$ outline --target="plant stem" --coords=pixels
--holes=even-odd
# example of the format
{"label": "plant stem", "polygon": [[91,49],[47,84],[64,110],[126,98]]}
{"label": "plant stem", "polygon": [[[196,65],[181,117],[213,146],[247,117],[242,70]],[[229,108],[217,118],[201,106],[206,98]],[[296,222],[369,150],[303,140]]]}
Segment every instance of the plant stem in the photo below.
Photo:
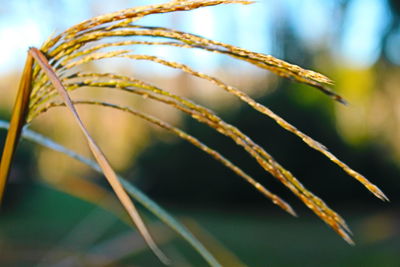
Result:
{"label": "plant stem", "polygon": [[12,113],[10,127],[6,139],[5,144],[2,155],[0,166],[0,205],[2,201],[10,170],[11,164],[15,150],[19,140],[22,128],[26,122],[26,116],[28,109],[29,105],[29,101],[32,85],[32,74],[33,60],[32,56],[28,53],[23,73],[20,82],[19,88],[14,106]]}
{"label": "plant stem", "polygon": [[149,247],[163,264],[169,265],[170,261],[162,251],[158,247],[149,232],[134,204],[120,182],[106,157],[100,148],[93,139],[87,130],[80,117],[67,92],[59,78],[43,53],[38,49],[33,47],[28,51],[37,62],[43,71],[48,77],[50,81],[62,98],[69,111],[70,111],[86,139],[90,149],[97,162],[101,168],[104,175],[114,191],[116,195],[127,212],[140,233]]}

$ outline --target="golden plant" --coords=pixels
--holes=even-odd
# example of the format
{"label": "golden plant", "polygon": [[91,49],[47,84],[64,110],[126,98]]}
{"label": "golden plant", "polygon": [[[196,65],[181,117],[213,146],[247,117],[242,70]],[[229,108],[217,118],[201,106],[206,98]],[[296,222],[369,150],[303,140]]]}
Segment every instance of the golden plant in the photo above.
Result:
{"label": "golden plant", "polygon": [[[28,54],[9,128],[0,168],[0,198],[3,194],[13,155],[21,133],[22,127],[53,107],[66,106],[72,114],[86,138],[93,155],[98,165],[48,140],[28,132],[24,134],[35,141],[76,158],[103,172],[115,193],[149,246],[161,261],[167,264],[169,259],[158,249],[127,192],[179,233],[212,265],[219,264],[207,251],[186,229],[153,202],[122,178],[118,178],[105,156],[90,135],[74,106],[80,104],[95,105],[124,111],[165,129],[196,146],[230,169],[245,180],[274,203],[296,217],[295,211],[282,199],[270,191],[217,151],[205,145],[195,137],[159,119],[127,106],[87,99],[81,100],[72,100],[69,95],[71,91],[88,87],[110,89],[134,94],[170,105],[230,138],[256,160],[258,164],[293,192],[309,208],[343,238],[349,243],[354,244],[349,235],[350,231],[343,219],[322,200],[304,187],[294,175],[283,167],[269,154],[249,137],[233,125],[226,122],[213,111],[190,100],[134,77],[110,73],[84,72],[78,68],[83,64],[108,58],[122,58],[149,61],[175,69],[207,81],[235,96],[259,112],[271,118],[282,127],[302,139],[307,145],[320,152],[361,183],[379,199],[388,200],[380,189],[337,158],[324,146],[308,136],[242,91],[212,76],[199,72],[184,64],[167,60],[157,56],[135,53],[129,46],[137,45],[158,46],[170,46],[182,48],[194,48],[222,54],[241,60],[270,71],[280,76],[315,87],[339,102],[345,103],[344,99],[329,89],[332,81],[322,74],[303,68],[264,54],[252,52],[248,50],[188,33],[162,27],[150,27],[136,24],[141,18],[154,14],[193,10],[198,8],[223,4],[250,4],[250,1],[234,0],[176,0],[167,3],[127,9],[86,20],[47,40],[40,49],[30,47]],[[115,41],[112,37],[127,38],[123,41]],[[146,41],[134,39],[138,37],[148,37]],[[129,47],[117,51],[116,47]],[[154,37],[164,40],[154,42]],[[61,96],[62,101],[56,100],[56,96]]]}

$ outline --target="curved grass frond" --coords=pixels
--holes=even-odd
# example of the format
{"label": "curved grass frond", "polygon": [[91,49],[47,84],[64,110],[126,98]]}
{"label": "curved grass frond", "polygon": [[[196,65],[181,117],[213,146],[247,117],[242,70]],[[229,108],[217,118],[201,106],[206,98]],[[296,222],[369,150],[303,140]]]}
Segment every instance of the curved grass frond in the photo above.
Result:
{"label": "curved grass frond", "polygon": [[[101,28],[86,35],[80,37],[70,43],[64,44],[64,47],[55,50],[50,53],[57,60],[63,57],[67,57],[59,64],[63,65],[71,59],[81,55],[90,53],[92,49],[97,50],[103,47],[91,48],[76,53],[77,46],[80,48],[89,43],[109,37],[129,37],[136,36],[159,37],[181,41],[181,44],[170,44],[173,46],[177,46],[189,48],[199,48],[213,52],[225,54],[251,63],[259,67],[267,69],[283,77],[290,78],[296,81],[311,85],[321,90],[325,93],[331,96],[336,100],[340,102],[345,103],[344,99],[325,86],[332,83],[330,79],[323,75],[313,71],[304,69],[300,67],[278,59],[272,56],[253,52],[237,47],[208,39],[195,35],[160,27],[150,27],[135,25],[124,25],[124,27],[110,30],[110,28]],[[114,43],[110,43],[111,44],[104,47],[110,46]],[[67,48],[67,52],[63,51]]]}
{"label": "curved grass frond", "polygon": [[[339,102],[346,103],[343,98],[328,88],[333,82],[322,74],[302,68],[271,56],[255,52],[192,34],[162,27],[151,27],[134,24],[140,19],[149,15],[191,10],[199,8],[224,4],[249,4],[253,2],[238,0],[177,0],[166,3],[127,9],[89,19],[70,28],[45,42],[40,50],[32,47],[28,55],[28,60],[35,58],[36,62],[29,65],[29,76],[22,79],[30,90],[21,90],[21,95],[30,96],[29,102],[22,105],[29,110],[29,114],[14,112],[15,119],[10,128],[10,141],[5,150],[12,153],[9,161],[2,163],[0,170],[0,184],[5,181],[16,142],[23,124],[34,119],[39,115],[53,107],[62,105],[53,98],[61,94],[64,104],[72,113],[84,134],[95,157],[116,193],[149,245],[162,261],[167,261],[152,240],[134,207],[124,190],[129,191],[127,184],[123,189],[108,161],[87,131],[75,109],[75,104],[89,104],[112,108],[124,111],[148,121],[177,135],[210,155],[241,177],[283,209],[290,213],[295,213],[288,204],[265,188],[259,183],[219,153],[183,131],[165,122],[129,107],[124,107],[111,103],[91,100],[79,101],[72,101],[67,92],[88,87],[111,89],[131,93],[169,105],[187,114],[197,121],[210,127],[231,139],[257,161],[259,165],[294,193],[309,208],[348,242],[352,243],[349,230],[344,220],[324,202],[303,186],[297,178],[275,161],[273,157],[235,126],[227,123],[212,111],[187,99],[132,77],[106,73],[84,73],[79,70],[80,65],[107,58],[115,58],[148,61],[178,70],[211,83],[236,97],[257,111],[273,119],[278,125],[302,139],[306,144],[324,155],[363,185],[376,196],[383,200],[388,200],[380,189],[340,160],[321,144],[305,134],[244,92],[210,75],[194,70],[190,66],[151,55],[134,54],[131,46],[168,46],[187,49],[200,49],[229,56],[249,63],[283,77],[315,87]],[[142,198],[142,203],[151,210],[153,203]],[[137,40],[136,37],[149,38],[149,40]],[[209,263],[216,264],[209,258]],[[120,51],[116,47],[124,47]]]}
{"label": "curved grass frond", "polygon": [[191,75],[208,81],[214,84],[237,97],[261,113],[273,119],[283,128],[293,133],[302,139],[307,145],[323,154],[333,162],[339,166],[348,174],[364,185],[369,191],[382,200],[388,200],[384,193],[375,185],[373,184],[362,175],[351,168],[335,156],[324,146],[299,130],[276,114],[272,110],[257,102],[245,93],[227,84],[216,78],[194,70],[185,64],[166,60],[155,56],[147,55],[137,55],[127,54],[127,50],[117,50],[119,51],[93,53],[78,60],[65,65],[65,69],[70,69],[79,65],[96,60],[115,57],[121,57],[136,60],[145,60],[150,61],[172,68],[181,70]]}
{"label": "curved grass frond", "polygon": [[[286,186],[308,206],[313,211],[344,238],[350,243],[352,242],[346,232],[348,228],[342,218],[327,206],[324,202],[309,191],[288,171],[281,166],[262,148],[255,143],[247,136],[235,127],[225,122],[212,112],[190,101],[139,80],[119,75],[89,73],[78,75],[85,78],[83,82],[72,84],[70,88],[75,89],[84,85],[92,87],[107,88],[127,91],[136,94],[165,103],[186,113],[200,122],[204,123],[212,128],[229,137],[237,144],[245,149],[260,165],[263,168],[270,173]],[[92,80],[86,78],[88,77],[108,77],[107,80],[99,82]],[[50,102],[40,113],[57,104]],[[143,91],[134,87],[140,87]],[[67,86],[70,83],[66,82]]]}

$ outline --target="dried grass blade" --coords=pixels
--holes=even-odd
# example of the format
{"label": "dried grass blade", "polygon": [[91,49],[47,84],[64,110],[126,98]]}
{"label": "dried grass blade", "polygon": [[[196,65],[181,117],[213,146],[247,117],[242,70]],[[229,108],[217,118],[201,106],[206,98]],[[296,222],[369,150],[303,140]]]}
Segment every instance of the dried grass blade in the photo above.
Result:
{"label": "dried grass blade", "polygon": [[32,48],[28,51],[37,61],[52,83],[62,97],[65,104],[72,113],[82,132],[85,136],[92,152],[100,166],[105,176],[119,199],[135,224],[148,245],[154,253],[164,264],[168,265],[170,261],[156,245],[146,227],[133,203],[119,181],[116,175],[105,156],[90,135],[80,118],[67,92],[45,57],[37,48]]}
{"label": "dried grass blade", "polygon": [[29,107],[29,99],[31,92],[32,71],[33,65],[33,60],[32,56],[28,53],[23,73],[21,78],[19,87],[16,99],[12,113],[11,122],[9,130],[6,139],[4,147],[0,164],[0,204],[1,204],[3,197],[9,174],[14,153],[19,140],[22,128],[24,126],[26,119],[26,115],[28,111]]}

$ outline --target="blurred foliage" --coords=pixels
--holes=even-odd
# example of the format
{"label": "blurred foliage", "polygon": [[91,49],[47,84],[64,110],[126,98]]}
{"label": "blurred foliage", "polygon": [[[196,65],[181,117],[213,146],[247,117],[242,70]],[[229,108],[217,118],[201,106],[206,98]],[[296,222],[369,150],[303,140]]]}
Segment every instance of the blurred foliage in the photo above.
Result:
{"label": "blurred foliage", "polygon": [[[400,64],[400,53],[398,49],[394,48],[399,46],[400,22],[400,2],[397,0],[388,0],[389,5],[391,13],[391,18],[389,24],[389,26],[386,31],[382,37],[381,50],[382,57],[386,60],[389,60],[394,57],[398,60],[393,62],[394,63]],[[390,53],[395,53],[395,55],[390,55]],[[393,38],[397,38],[397,42],[395,39]]]}

